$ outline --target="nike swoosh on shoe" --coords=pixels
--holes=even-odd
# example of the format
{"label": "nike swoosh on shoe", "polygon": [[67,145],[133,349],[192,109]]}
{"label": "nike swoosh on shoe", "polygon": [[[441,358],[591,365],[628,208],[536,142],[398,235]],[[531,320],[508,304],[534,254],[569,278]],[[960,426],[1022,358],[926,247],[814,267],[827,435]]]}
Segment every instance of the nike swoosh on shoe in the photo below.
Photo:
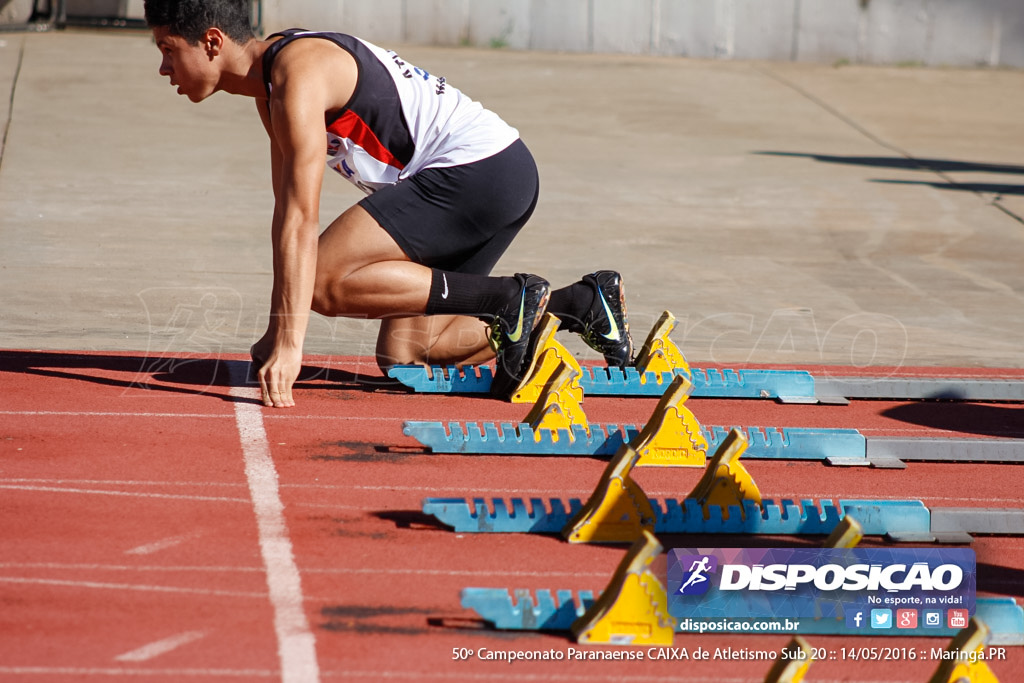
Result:
{"label": "nike swoosh on shoe", "polygon": [[601,300],[605,313],[610,325],[610,330],[607,334],[599,332],[599,334],[606,339],[612,341],[621,341],[621,333],[615,320],[615,317],[608,304],[602,292],[599,291],[598,294]]}
{"label": "nike swoosh on shoe", "polygon": [[522,336],[524,323],[525,295],[526,291],[524,287],[521,296],[521,301],[517,325],[514,331],[507,335],[509,340],[513,343],[519,342]]}

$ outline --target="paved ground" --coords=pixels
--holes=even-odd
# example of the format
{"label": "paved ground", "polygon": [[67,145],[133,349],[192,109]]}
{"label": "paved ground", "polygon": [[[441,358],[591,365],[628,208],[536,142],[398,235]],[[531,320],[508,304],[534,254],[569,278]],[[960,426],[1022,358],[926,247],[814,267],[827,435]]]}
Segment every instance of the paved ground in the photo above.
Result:
{"label": "paved ground", "polygon": [[[560,285],[595,267],[618,267],[626,275],[634,324],[643,329],[665,308],[682,320],[677,336],[693,361],[1022,367],[1024,319],[1017,315],[1024,293],[1024,119],[1024,72],[825,66],[418,48],[402,49],[403,56],[445,76],[517,126],[540,162],[543,195],[535,217],[498,269],[539,271]],[[157,73],[158,54],[147,35],[128,33],[70,32],[0,36],[0,102],[12,101],[0,174],[2,342],[7,347],[159,350],[214,346],[243,351],[265,326],[270,286],[268,151],[251,102],[221,94],[198,106],[178,96]],[[311,326],[307,351],[361,355],[371,351],[374,323],[317,319]],[[359,197],[347,183],[331,176],[325,184],[322,218],[324,224]]]}

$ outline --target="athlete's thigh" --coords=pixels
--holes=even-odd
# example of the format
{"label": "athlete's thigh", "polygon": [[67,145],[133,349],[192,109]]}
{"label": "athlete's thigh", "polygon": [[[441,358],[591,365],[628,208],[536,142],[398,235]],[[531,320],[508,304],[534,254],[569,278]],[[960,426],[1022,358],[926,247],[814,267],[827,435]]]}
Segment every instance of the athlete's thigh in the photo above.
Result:
{"label": "athlete's thigh", "polygon": [[367,211],[357,204],[345,211],[319,236],[317,266],[318,272],[330,272],[333,276],[342,278],[354,271],[371,264],[389,261],[409,261],[408,257],[391,236]]}

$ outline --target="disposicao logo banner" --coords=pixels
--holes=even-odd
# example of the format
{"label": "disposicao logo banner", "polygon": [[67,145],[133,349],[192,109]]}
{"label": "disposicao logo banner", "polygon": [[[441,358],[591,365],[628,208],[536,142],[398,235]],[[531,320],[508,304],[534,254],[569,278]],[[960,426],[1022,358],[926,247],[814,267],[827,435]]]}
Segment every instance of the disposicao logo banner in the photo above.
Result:
{"label": "disposicao logo banner", "polygon": [[[808,629],[824,620],[831,620],[836,632],[860,633],[927,632],[936,635],[961,630],[975,610],[976,562],[974,550],[958,548],[853,548],[849,549],[795,548],[672,549],[668,555],[667,584],[670,614],[681,620],[724,620],[783,619],[792,625],[799,621]],[[806,630],[795,626],[796,633]]]}

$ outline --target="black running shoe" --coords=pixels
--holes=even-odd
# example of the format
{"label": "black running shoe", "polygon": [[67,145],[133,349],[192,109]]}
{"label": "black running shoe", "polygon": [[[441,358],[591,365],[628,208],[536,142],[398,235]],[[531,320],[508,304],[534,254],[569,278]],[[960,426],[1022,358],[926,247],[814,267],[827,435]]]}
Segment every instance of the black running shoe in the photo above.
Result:
{"label": "black running shoe", "polygon": [[617,271],[599,270],[581,279],[596,289],[595,301],[582,322],[583,328],[580,334],[584,341],[593,349],[603,354],[609,366],[624,368],[632,362],[633,346],[627,319],[624,287],[621,276]]}
{"label": "black running shoe", "polygon": [[496,353],[497,369],[491,389],[491,396],[508,399],[519,385],[532,359],[536,343],[534,332],[545,312],[550,295],[550,284],[540,276],[516,273],[515,277],[521,284],[520,292],[497,312],[491,324],[490,342]]}

